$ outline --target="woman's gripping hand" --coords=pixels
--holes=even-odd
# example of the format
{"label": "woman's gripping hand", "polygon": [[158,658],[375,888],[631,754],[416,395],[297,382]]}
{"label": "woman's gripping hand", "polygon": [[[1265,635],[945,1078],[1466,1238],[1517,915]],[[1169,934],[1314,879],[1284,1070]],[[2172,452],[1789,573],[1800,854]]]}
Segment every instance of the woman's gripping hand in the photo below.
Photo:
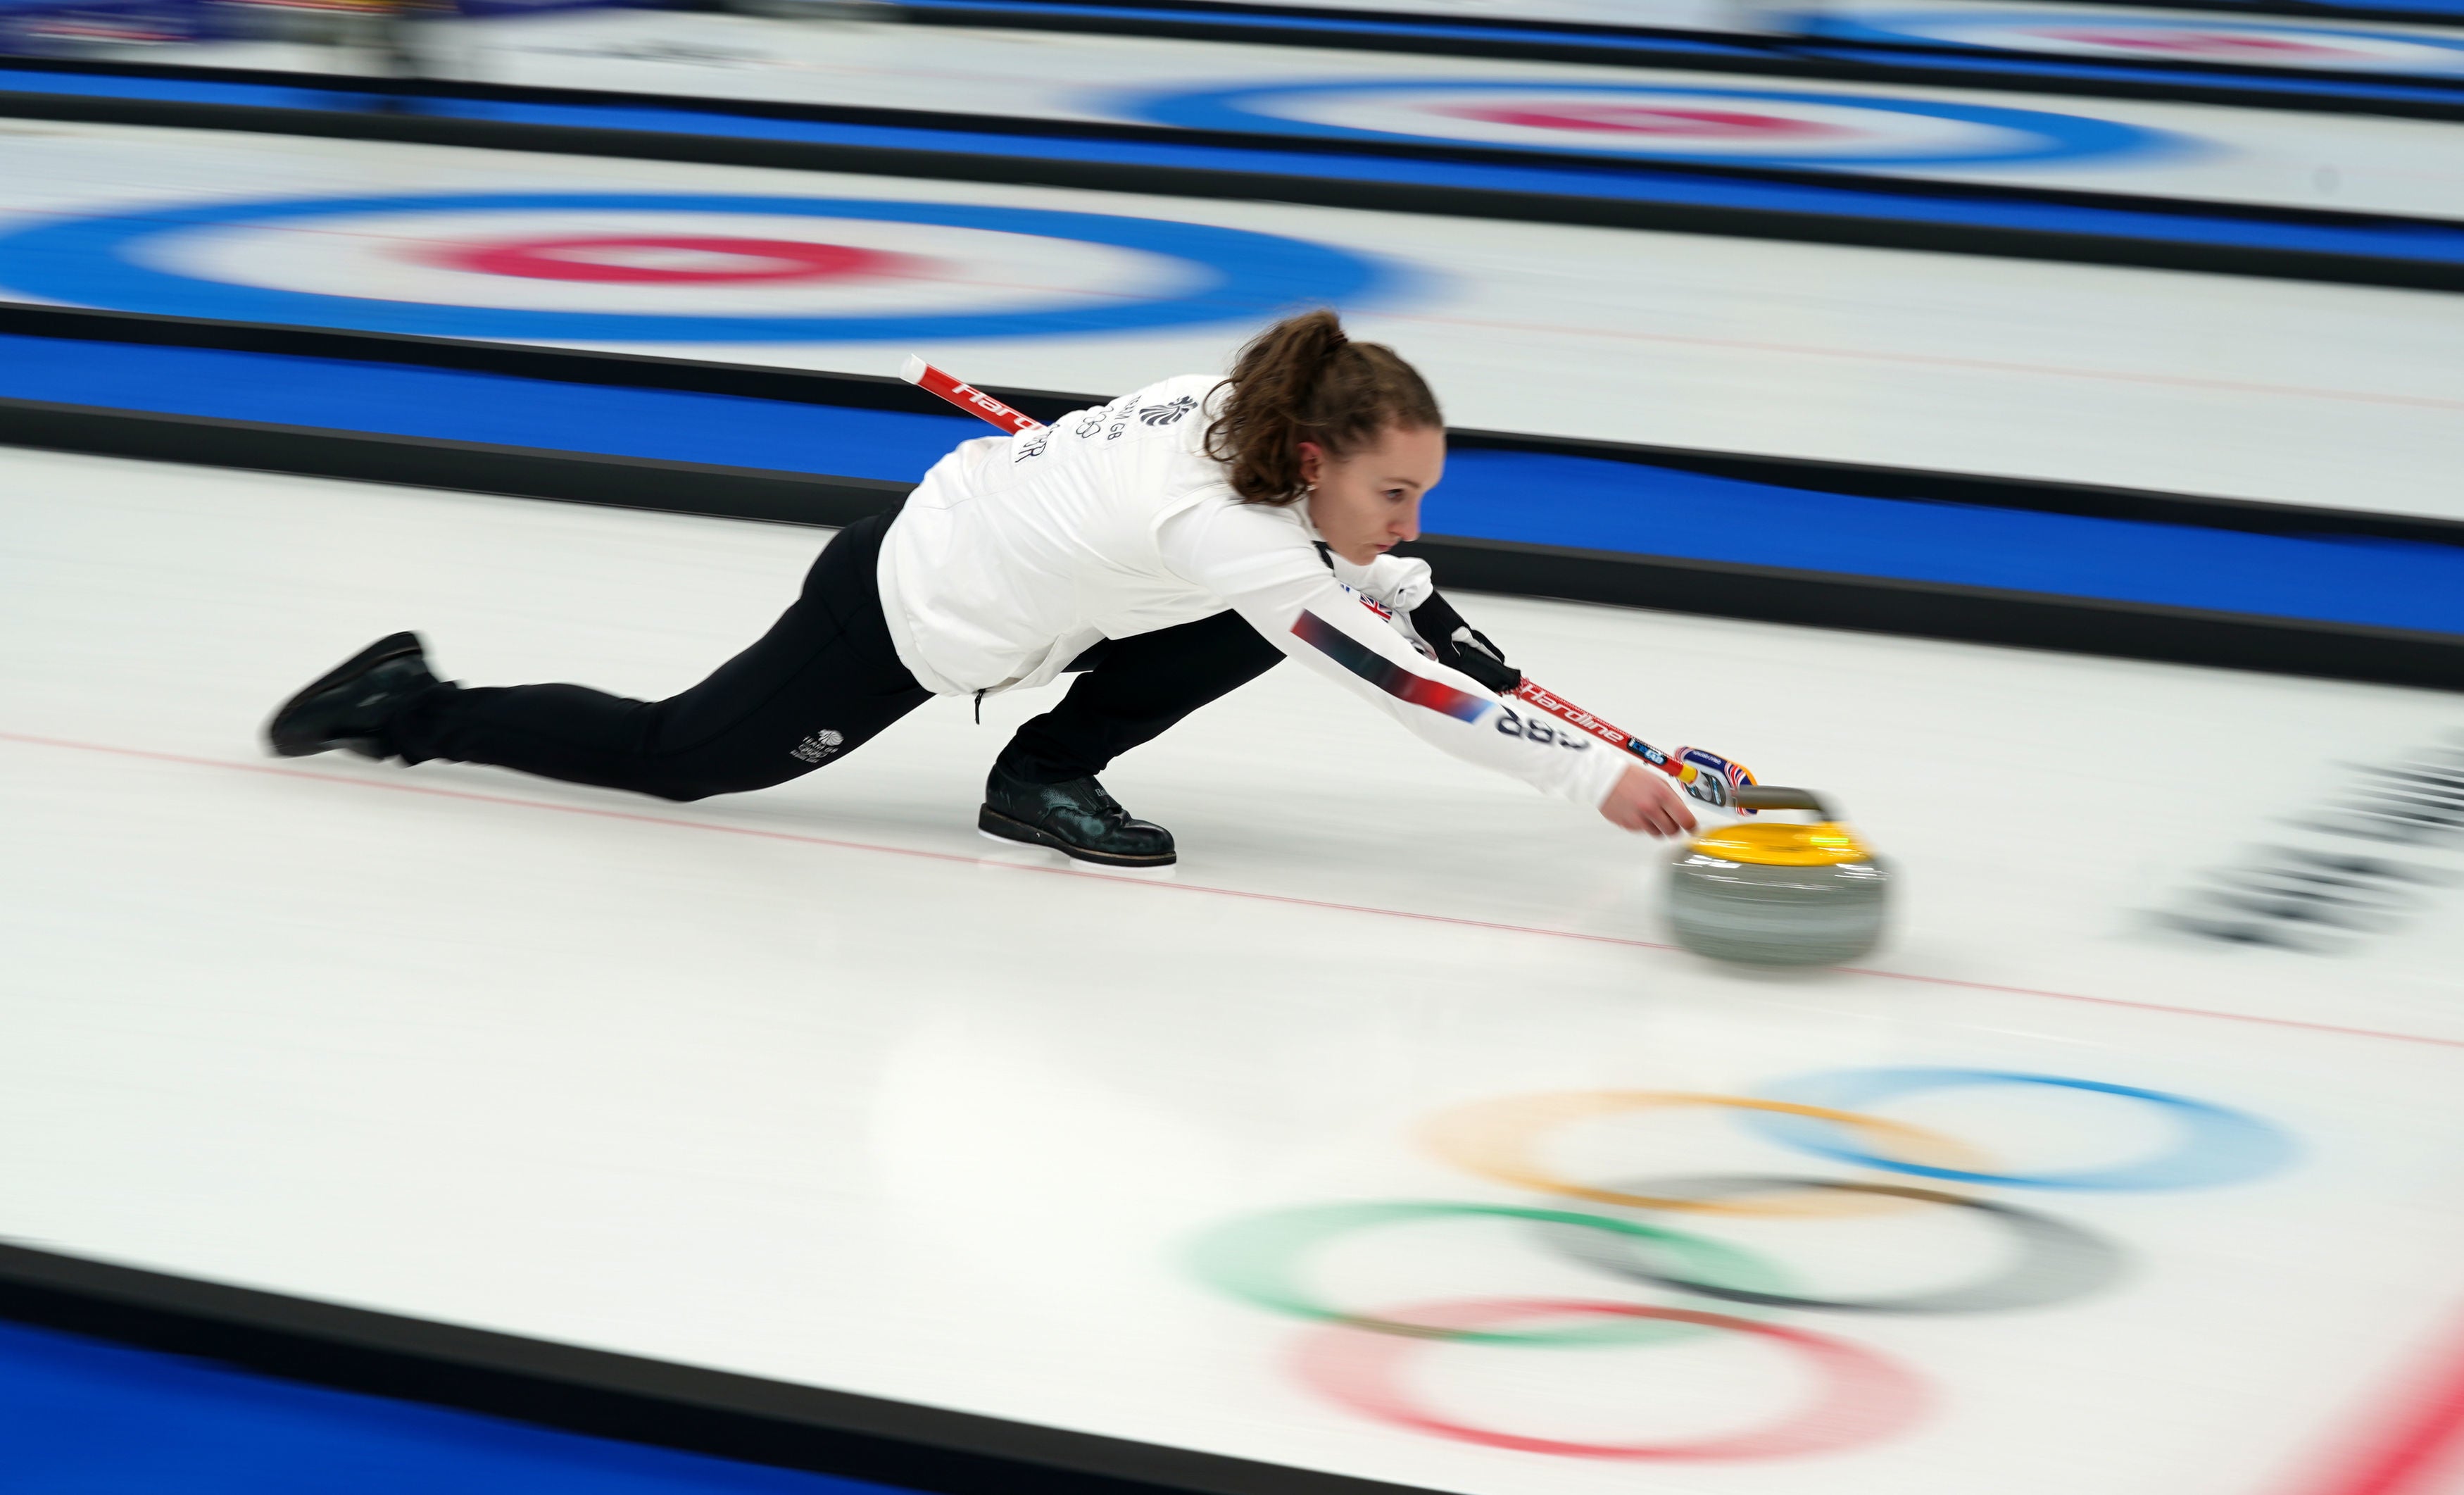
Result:
{"label": "woman's gripping hand", "polygon": [[1695,830],[1697,822],[1679,791],[1666,778],[1631,763],[1599,806],[1599,813],[1618,827],[1657,837],[1676,836]]}

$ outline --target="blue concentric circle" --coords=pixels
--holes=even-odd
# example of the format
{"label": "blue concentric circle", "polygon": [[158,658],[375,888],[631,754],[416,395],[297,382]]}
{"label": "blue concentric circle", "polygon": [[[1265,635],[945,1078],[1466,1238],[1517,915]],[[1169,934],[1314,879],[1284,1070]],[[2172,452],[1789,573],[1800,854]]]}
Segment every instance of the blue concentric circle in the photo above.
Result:
{"label": "blue concentric circle", "polygon": [[[2165,132],[2107,120],[2035,110],[1865,95],[1616,83],[1514,82],[1434,77],[1406,80],[1355,80],[1266,85],[1133,96],[1119,104],[1136,118],[1172,126],[1373,141],[1467,143],[1462,137],[1429,131],[1378,130],[1290,118],[1275,106],[1304,99],[1436,93],[1580,96],[1640,101],[1658,99],[1816,106],[1960,122],[2017,136],[1955,152],[1881,151],[1862,153],[1780,150],[1770,153],[1703,152],[1643,147],[1586,146],[1586,150],[1668,161],[1790,166],[1905,166],[2034,163],[2103,159],[2178,148],[2187,142]],[[1537,144],[1511,146],[1543,154],[1564,148]]]}
{"label": "blue concentric circle", "polygon": [[[164,315],[329,326],[375,332],[485,339],[618,341],[837,341],[1003,339],[1096,335],[1211,323],[1256,321],[1302,303],[1342,302],[1391,289],[1404,277],[1397,268],[1341,250],[1290,237],[1200,224],[1042,209],[890,200],[649,193],[460,193],[210,203],[48,222],[0,236],[0,286],[33,297],[75,304]],[[204,278],[144,264],[138,251],[163,235],[194,229],[296,223],[374,213],[561,209],[778,215],[911,223],[1072,240],[1173,257],[1201,272],[1197,288],[1177,294],[1057,306],[1030,300],[966,311],[802,317],[647,314],[478,307],[297,292]]]}
{"label": "blue concentric circle", "polygon": [[2159,1155],[2114,1167],[2038,1175],[1991,1174],[1928,1166],[1874,1153],[1848,1139],[1836,1124],[1817,1118],[1776,1112],[1742,1112],[1738,1118],[1774,1141],[1839,1161],[1933,1178],[1976,1184],[2073,1190],[2139,1191],[2216,1186],[2246,1181],[2284,1168],[2296,1153],[2291,1139],[2278,1129],[2251,1114],[2162,1091],[2046,1074],[1960,1068],[1908,1067],[1848,1070],[1803,1077],[1760,1092],[1761,1098],[1838,1110],[1860,1111],[1877,1102],[1948,1088],[2000,1085],[2049,1087],[2124,1098],[2163,1108],[2179,1129],[2175,1146]]}

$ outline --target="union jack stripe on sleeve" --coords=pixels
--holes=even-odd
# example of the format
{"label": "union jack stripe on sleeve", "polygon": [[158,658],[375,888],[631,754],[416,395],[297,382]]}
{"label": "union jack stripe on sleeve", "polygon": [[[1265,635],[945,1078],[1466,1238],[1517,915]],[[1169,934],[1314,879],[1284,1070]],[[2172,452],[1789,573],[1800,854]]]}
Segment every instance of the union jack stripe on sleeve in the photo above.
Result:
{"label": "union jack stripe on sleeve", "polygon": [[1291,632],[1382,692],[1404,701],[1465,722],[1476,721],[1496,704],[1492,701],[1421,675],[1395,663],[1305,608],[1297,616]]}

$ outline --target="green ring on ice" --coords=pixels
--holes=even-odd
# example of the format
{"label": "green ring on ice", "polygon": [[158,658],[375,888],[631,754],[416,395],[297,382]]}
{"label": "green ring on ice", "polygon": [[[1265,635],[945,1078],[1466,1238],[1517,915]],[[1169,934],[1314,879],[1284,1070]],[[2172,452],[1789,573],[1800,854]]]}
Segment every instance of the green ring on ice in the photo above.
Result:
{"label": "green ring on ice", "polygon": [[1285,1315],[1405,1337],[1455,1342],[1562,1347],[1629,1345],[1689,1337],[1710,1331],[1686,1323],[1628,1319],[1554,1330],[1521,1332],[1442,1329],[1343,1309],[1321,1300],[1303,1281],[1302,1266],[1311,1251],[1355,1230],[1437,1220],[1488,1218],[1538,1222],[1602,1231],[1655,1249],[1660,1258],[1684,1264],[1686,1276],[1734,1291],[1786,1296],[1790,1282],[1776,1267],[1759,1256],[1701,1237],[1599,1215],[1555,1209],[1445,1201],[1390,1201],[1302,1206],[1234,1220],[1205,1232],[1191,1246],[1187,1262],[1202,1281],[1230,1296]]}

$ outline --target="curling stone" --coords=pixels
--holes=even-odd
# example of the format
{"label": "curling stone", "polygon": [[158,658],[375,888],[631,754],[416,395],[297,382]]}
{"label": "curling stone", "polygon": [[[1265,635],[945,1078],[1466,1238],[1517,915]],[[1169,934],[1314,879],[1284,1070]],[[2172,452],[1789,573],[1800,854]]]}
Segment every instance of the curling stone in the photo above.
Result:
{"label": "curling stone", "polygon": [[1889,878],[1884,867],[1815,793],[1800,789],[1750,785],[1736,792],[1741,809],[1804,809],[1815,816],[1814,824],[1743,823],[1708,831],[1683,847],[1673,860],[1668,906],[1677,939],[1687,949],[1714,959],[1766,966],[1831,964],[1854,958],[1872,949],[1881,934]]}

